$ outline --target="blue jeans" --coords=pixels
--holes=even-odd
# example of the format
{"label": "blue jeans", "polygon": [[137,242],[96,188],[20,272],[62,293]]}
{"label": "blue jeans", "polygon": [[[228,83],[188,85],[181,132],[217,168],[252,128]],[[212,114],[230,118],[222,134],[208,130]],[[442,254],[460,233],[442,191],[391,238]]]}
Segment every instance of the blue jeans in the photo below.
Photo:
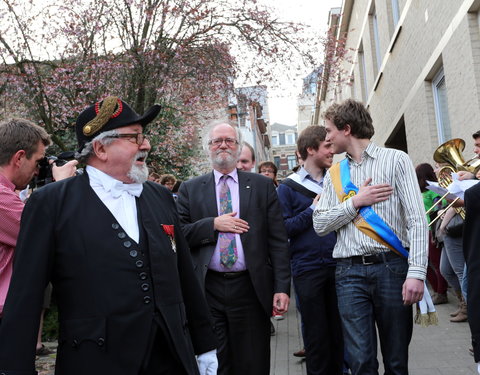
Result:
{"label": "blue jeans", "polygon": [[413,326],[412,310],[411,306],[403,306],[402,289],[408,269],[407,260],[399,257],[388,260],[382,263],[368,265],[354,264],[348,259],[339,259],[336,270],[336,288],[340,314],[344,329],[344,343],[348,354],[350,367],[353,375],[378,375],[377,344],[376,324],[378,330],[385,371],[385,375],[408,375],[408,347],[411,339]]}

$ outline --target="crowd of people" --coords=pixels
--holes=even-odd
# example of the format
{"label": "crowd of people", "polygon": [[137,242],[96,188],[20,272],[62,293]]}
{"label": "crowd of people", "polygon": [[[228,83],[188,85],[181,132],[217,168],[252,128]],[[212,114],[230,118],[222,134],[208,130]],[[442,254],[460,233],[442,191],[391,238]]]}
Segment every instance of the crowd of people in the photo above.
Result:
{"label": "crowd of people", "polygon": [[[9,119],[0,123],[0,373],[8,375],[35,375],[35,356],[41,344],[38,339],[46,286],[51,282],[58,308],[59,332],[55,374],[107,374],[142,375],[179,374],[263,375],[270,373],[271,316],[281,319],[289,309],[291,281],[301,318],[304,347],[293,355],[305,356],[308,375],[378,374],[377,341],[378,336],[386,374],[408,375],[408,351],[413,329],[412,305],[430,299],[424,280],[428,279],[435,304],[447,302],[447,285],[458,295],[460,309],[452,314],[452,322],[470,321],[475,362],[480,362],[480,333],[477,282],[480,267],[476,241],[480,184],[466,191],[464,199],[441,211],[448,203],[427,189],[428,182],[437,179],[434,169],[427,163],[414,167],[406,152],[376,146],[371,140],[375,131],[370,115],[362,103],[352,100],[330,106],[324,114],[325,125],[304,128],[297,140],[298,167],[284,181],[277,181],[278,165],[266,160],[256,167],[255,150],[243,140],[239,128],[223,120],[211,123],[203,138],[212,171],[181,183],[171,174],[161,175],[147,168],[147,157],[151,147],[146,129],[161,110],[156,104],[140,115],[118,97],[111,96],[86,108],[76,120],[77,158],[61,167],[51,166],[55,182],[34,191],[24,205],[20,193],[37,173],[51,139],[44,129],[24,119]],[[449,223],[463,211],[459,233]],[[480,132],[474,133],[475,152],[480,155]],[[460,179],[479,178],[470,172],[461,172]],[[333,155],[345,153],[346,157],[333,165]],[[75,173],[78,162],[86,166],[83,174]],[[424,214],[435,205],[431,215]]]}

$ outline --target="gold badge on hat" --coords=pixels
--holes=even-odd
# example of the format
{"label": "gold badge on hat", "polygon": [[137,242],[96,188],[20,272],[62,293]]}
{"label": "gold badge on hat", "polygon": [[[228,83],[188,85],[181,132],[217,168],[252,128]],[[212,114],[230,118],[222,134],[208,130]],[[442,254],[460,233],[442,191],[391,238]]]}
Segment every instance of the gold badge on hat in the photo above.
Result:
{"label": "gold badge on hat", "polygon": [[99,131],[109,120],[118,116],[122,112],[123,108],[123,103],[118,97],[114,96],[110,96],[105,98],[100,107],[100,102],[95,103],[95,107],[96,117],[87,123],[82,129],[85,136],[89,136]]}

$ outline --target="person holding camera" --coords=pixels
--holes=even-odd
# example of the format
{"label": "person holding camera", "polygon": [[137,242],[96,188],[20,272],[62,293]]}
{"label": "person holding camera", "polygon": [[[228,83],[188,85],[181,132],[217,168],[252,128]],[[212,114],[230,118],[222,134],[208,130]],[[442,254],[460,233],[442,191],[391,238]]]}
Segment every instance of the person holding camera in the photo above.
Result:
{"label": "person holding camera", "polygon": [[95,375],[114,374],[118,375],[199,374],[214,373],[217,363],[215,350],[217,343],[205,299],[195,276],[188,246],[181,232],[175,205],[170,192],[158,184],[148,181],[146,159],[151,148],[143,129],[159,114],[160,106],[154,105],[141,117],[123,101],[111,95],[81,112],[75,124],[79,147],[76,159],[87,164],[84,174],[43,187],[33,193],[25,207],[17,248],[15,267],[0,329],[0,372],[7,375],[34,374],[34,345],[44,286],[51,280],[55,292],[59,314],[59,335],[55,373],[59,375]]}
{"label": "person holding camera", "polygon": [[[20,228],[20,220],[24,207],[24,203],[15,191],[25,189],[34,176],[38,175],[38,166],[45,158],[45,150],[51,143],[50,137],[44,129],[25,119],[9,119],[0,123],[0,318],[2,314],[4,305],[12,274],[14,253]],[[72,176],[75,172],[77,161],[72,161],[61,167],[52,166],[52,172],[55,179],[60,180]],[[36,352],[41,354],[46,351],[41,341],[41,330],[39,330],[36,348]]]}

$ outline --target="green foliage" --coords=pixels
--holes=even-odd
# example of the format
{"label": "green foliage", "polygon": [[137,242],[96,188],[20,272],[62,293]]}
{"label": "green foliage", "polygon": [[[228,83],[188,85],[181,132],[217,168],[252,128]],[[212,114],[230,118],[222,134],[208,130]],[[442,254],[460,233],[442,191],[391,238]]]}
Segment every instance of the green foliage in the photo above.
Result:
{"label": "green foliage", "polygon": [[56,303],[52,300],[51,307],[45,312],[44,319],[42,335],[42,341],[54,341],[58,340],[59,329],[58,318],[58,311]]}

